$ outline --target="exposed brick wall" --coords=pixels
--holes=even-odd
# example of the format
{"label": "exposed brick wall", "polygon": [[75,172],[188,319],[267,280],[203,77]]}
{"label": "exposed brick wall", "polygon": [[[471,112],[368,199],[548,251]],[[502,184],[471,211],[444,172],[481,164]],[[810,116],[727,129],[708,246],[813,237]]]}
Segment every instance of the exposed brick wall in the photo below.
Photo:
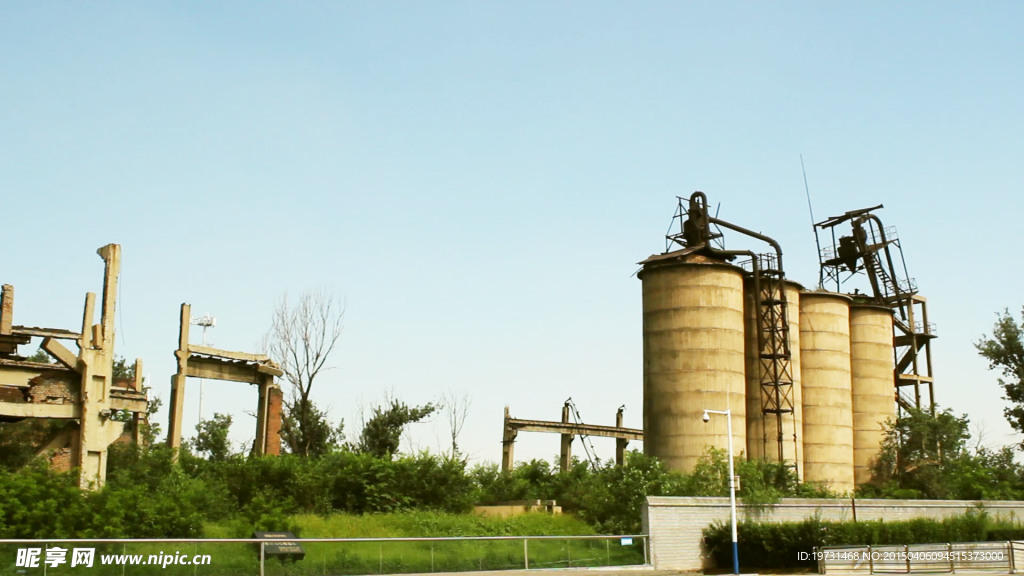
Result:
{"label": "exposed brick wall", "polygon": [[58,471],[65,472],[72,470],[72,450],[69,446],[52,451],[49,458],[51,468]]}
{"label": "exposed brick wall", "polygon": [[[728,522],[730,518],[729,498],[663,497],[648,497],[643,514],[643,531],[650,535],[651,561],[656,569],[687,570],[699,570],[712,567],[701,546],[702,530],[716,521]],[[800,521],[818,514],[822,520],[900,520],[916,518],[942,518],[962,514],[978,505],[976,501],[963,501],[852,499],[784,499],[780,504],[750,508],[737,503],[738,518],[768,522]],[[1017,518],[1024,517],[1024,501],[982,501],[986,511],[994,517]],[[740,565],[744,565],[742,541],[740,542]]]}
{"label": "exposed brick wall", "polygon": [[21,403],[25,402],[25,394],[20,388],[3,386],[0,389],[0,402],[8,402]]}
{"label": "exposed brick wall", "polygon": [[32,403],[55,404],[71,404],[79,402],[79,382],[71,380],[71,376],[63,372],[46,372],[30,380],[30,387],[27,393],[28,401]]}
{"label": "exposed brick wall", "polygon": [[268,404],[266,428],[267,437],[265,455],[279,455],[281,448],[281,437],[283,393],[279,387],[273,386],[268,388]]}

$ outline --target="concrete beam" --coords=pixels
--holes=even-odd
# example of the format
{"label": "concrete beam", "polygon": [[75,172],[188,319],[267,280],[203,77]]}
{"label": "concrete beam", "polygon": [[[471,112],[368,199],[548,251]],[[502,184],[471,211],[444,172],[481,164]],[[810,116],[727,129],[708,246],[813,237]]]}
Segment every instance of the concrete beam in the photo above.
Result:
{"label": "concrete beam", "polygon": [[23,369],[5,368],[0,371],[0,386],[23,388],[29,388],[31,380],[39,375],[37,371]]}
{"label": "concrete beam", "polygon": [[149,405],[147,400],[137,398],[112,396],[111,401],[111,408],[118,410],[124,410],[136,413],[146,413]]}
{"label": "concrete beam", "polygon": [[255,366],[241,363],[233,363],[215,359],[193,356],[188,361],[186,375],[191,377],[220,380],[253,384],[259,382],[262,378]]}
{"label": "concrete beam", "polygon": [[60,363],[66,367],[77,372],[78,357],[65,347],[51,337],[46,337],[43,341],[41,347]]}
{"label": "concrete beam", "polygon": [[0,416],[13,417],[66,419],[81,417],[81,406],[76,404],[45,404],[0,402]]}
{"label": "concrete beam", "polygon": [[66,368],[60,365],[48,364],[24,361],[11,360],[0,358],[0,385],[23,387],[29,386],[31,380],[39,376],[41,373],[50,371],[65,372],[69,372]]}
{"label": "concrete beam", "polygon": [[279,377],[283,376],[284,372],[278,367],[274,364],[260,364],[256,366],[256,371],[261,374],[272,377]]}
{"label": "concrete beam", "polygon": [[643,440],[643,431],[638,429],[622,428],[611,426],[602,426],[598,425],[552,422],[545,421],[527,420],[510,418],[507,423],[511,428],[518,431],[543,432],[577,435],[585,435],[601,437],[622,438],[628,440]]}
{"label": "concrete beam", "polygon": [[[255,364],[258,373],[279,377],[283,375],[283,371],[265,355],[223,350],[206,346],[190,344],[188,348],[189,353],[213,357],[213,358]],[[252,384],[256,381],[248,381]]]}
{"label": "concrete beam", "polygon": [[265,355],[223,350],[207,346],[189,344],[188,349],[190,353],[217,357],[232,360],[255,363],[261,363],[270,361],[269,357]]}
{"label": "concrete beam", "polygon": [[70,340],[78,340],[81,335],[73,331],[62,329],[33,327],[17,326],[13,326],[11,332],[12,334],[21,336],[34,337],[52,338]]}

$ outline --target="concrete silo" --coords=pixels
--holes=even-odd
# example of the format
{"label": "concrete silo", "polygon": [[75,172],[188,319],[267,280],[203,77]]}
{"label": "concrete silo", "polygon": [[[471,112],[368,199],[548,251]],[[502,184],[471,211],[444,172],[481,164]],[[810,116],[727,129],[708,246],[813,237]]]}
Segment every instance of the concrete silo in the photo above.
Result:
{"label": "concrete silo", "polygon": [[803,421],[804,482],[828,484],[835,492],[848,492],[854,489],[853,427],[851,383],[850,336],[850,298],[839,294],[824,292],[803,292],[800,296],[800,363]]}
{"label": "concrete silo", "polygon": [[[758,348],[758,327],[752,278],[748,276],[745,282],[745,331],[747,446],[748,459],[779,460],[778,418],[773,414],[765,414],[764,390],[762,385],[765,366]],[[789,347],[791,355],[789,361],[791,381],[790,392],[793,409],[792,413],[782,415],[782,459],[794,466],[798,477],[803,478],[803,422],[801,401],[799,307],[801,286],[787,280],[784,284],[787,306]]]}
{"label": "concrete silo", "polygon": [[871,467],[884,437],[884,422],[896,417],[895,391],[893,381],[893,311],[889,308],[873,305],[854,304],[850,308],[850,349],[851,357],[854,470],[856,485],[868,483],[872,480]]}
{"label": "concrete silo", "polygon": [[724,418],[713,418],[707,424],[702,421],[703,410],[732,410],[733,447],[737,455],[744,451],[746,438],[744,356],[743,271],[735,266],[695,254],[690,250],[681,250],[651,257],[643,262],[639,277],[642,281],[644,382],[644,452],[658,458],[670,469],[690,473],[707,446],[728,449],[727,423]]}

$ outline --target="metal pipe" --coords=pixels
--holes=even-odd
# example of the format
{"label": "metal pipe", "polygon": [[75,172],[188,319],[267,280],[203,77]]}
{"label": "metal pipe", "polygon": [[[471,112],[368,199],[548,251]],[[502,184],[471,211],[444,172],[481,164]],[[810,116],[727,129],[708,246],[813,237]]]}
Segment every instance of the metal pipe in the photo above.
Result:
{"label": "metal pipe", "polygon": [[712,223],[716,224],[747,235],[763,241],[769,244],[775,249],[778,260],[777,265],[779,271],[784,270],[783,266],[781,245],[773,239],[764,235],[714,217],[708,216],[708,221]]}

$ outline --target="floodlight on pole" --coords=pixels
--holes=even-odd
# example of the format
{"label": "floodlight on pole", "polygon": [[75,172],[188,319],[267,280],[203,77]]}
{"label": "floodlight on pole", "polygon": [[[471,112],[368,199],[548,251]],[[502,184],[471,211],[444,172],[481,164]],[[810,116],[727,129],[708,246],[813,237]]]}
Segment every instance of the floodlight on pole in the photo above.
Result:
{"label": "floodlight on pole", "polygon": [[738,543],[736,498],[736,479],[734,471],[734,463],[731,409],[724,410],[724,411],[704,409],[702,420],[707,424],[710,419],[710,414],[724,415],[727,419],[728,451],[731,527],[733,559],[733,573],[739,575]]}
{"label": "floodlight on pole", "polygon": [[[202,344],[205,348],[207,344],[206,337],[207,329],[216,326],[216,318],[208,314],[198,318],[191,318],[189,324],[203,327],[202,338]],[[199,422],[203,422],[203,407],[204,385],[204,379],[200,378],[199,410]]]}

